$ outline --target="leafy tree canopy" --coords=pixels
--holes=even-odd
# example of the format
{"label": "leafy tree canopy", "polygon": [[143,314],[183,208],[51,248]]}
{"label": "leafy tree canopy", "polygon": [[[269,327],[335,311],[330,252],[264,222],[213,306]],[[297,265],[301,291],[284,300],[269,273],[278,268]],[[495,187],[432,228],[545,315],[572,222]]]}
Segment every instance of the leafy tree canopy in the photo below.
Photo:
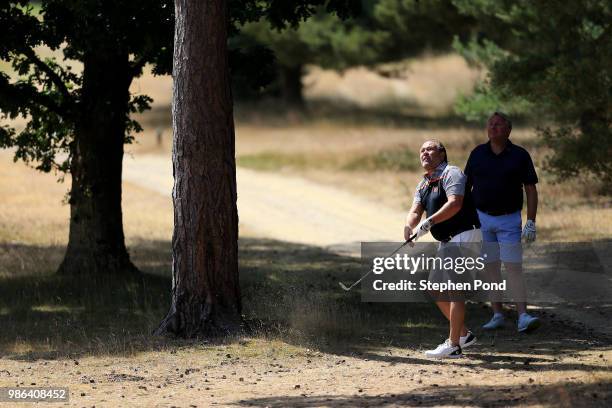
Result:
{"label": "leafy tree canopy", "polygon": [[[13,73],[0,72],[0,108],[4,117],[14,118],[20,115],[28,119],[26,127],[19,133],[5,125],[0,129],[0,147],[17,146],[15,158],[30,162],[36,161],[38,170],[48,171],[54,168],[63,171],[68,171],[71,154],[69,147],[82,110],[88,107],[82,106],[83,70],[73,68],[87,61],[93,62],[96,54],[110,54],[129,58],[129,70],[126,78],[115,78],[129,87],[131,80],[141,74],[145,64],[152,64],[155,74],[169,73],[171,69],[173,18],[173,1],[167,0],[154,2],[140,1],[125,2],[44,0],[35,8],[25,0],[3,3],[0,7],[0,25],[4,27],[0,34],[0,59],[11,62]],[[130,141],[132,133],[140,130],[139,123],[130,119],[129,114],[147,109],[151,99],[143,95],[130,97],[127,110],[122,112],[126,126],[126,141]],[[38,50],[43,45],[64,55],[60,62],[54,57],[42,58]],[[66,153],[68,158],[56,163],[56,153]]]}
{"label": "leafy tree canopy", "polygon": [[[0,147],[16,147],[15,158],[34,163],[39,170],[48,171],[53,170],[68,171],[74,152],[70,150],[76,126],[83,111],[91,108],[83,105],[83,70],[74,67],[96,63],[96,55],[105,55],[106,59],[129,57],[130,70],[125,78],[116,78],[127,90],[133,78],[141,75],[145,64],[152,64],[154,75],[171,73],[174,29],[174,2],[170,0],[135,0],[131,1],[95,0],[44,0],[34,3],[27,0],[15,0],[0,3],[0,59],[11,63],[13,73],[0,72],[0,117],[14,118],[20,115],[27,119],[27,126],[19,132],[5,124],[0,127]],[[230,33],[236,34],[240,25],[263,18],[276,28],[294,27],[320,9],[345,17],[357,12],[362,5],[357,0],[232,0],[228,2],[230,10]],[[262,46],[234,50],[231,57],[233,75],[248,79],[258,85],[269,80],[262,68],[274,58]],[[132,95],[127,106],[116,106],[116,114],[125,118],[126,142],[131,141],[133,134],[142,128],[130,115],[148,109],[152,99],[145,95]],[[63,55],[61,62],[56,57],[43,58],[38,51],[42,45]]]}
{"label": "leafy tree canopy", "polygon": [[609,188],[612,181],[612,162],[608,159],[612,153],[612,76],[612,3],[605,0],[562,1],[558,0],[537,1],[517,0],[452,0],[460,11],[477,19],[480,32],[464,49],[486,66],[490,72],[490,79],[482,91],[495,93],[503,103],[496,107],[503,109],[508,101],[524,100],[541,118],[555,125],[542,128],[540,133],[544,141],[554,152],[549,158],[547,165],[562,177],[590,174],[600,177]]}
{"label": "leafy tree canopy", "polygon": [[474,18],[461,13],[450,0],[430,0],[426,1],[412,0],[380,0],[373,3],[372,12],[376,26],[388,34],[387,44],[381,57],[386,61],[396,61],[402,58],[416,56],[425,50],[436,51],[448,51],[451,47],[455,35],[464,40],[468,38],[474,26]]}

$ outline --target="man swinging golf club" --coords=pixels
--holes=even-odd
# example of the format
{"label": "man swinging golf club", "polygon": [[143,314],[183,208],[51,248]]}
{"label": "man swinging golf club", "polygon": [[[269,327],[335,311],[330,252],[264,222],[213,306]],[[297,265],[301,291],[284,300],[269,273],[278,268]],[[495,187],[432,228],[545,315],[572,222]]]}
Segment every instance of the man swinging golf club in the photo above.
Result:
{"label": "man swinging golf club", "polygon": [[[415,241],[430,231],[434,238],[439,241],[441,250],[448,246],[471,242],[478,243],[482,240],[478,217],[470,196],[465,192],[466,177],[459,168],[449,165],[445,148],[439,140],[427,140],[420,149],[420,161],[425,173],[422,181],[417,185],[412,206],[407,216],[404,231],[404,235],[407,240],[416,233]],[[462,356],[462,349],[476,343],[476,338],[464,325],[465,311],[465,301],[447,301],[437,300],[436,303],[443,314],[450,322],[449,338],[435,349],[424,352],[428,357],[439,358],[457,358]],[[425,211],[427,218],[419,223]]]}

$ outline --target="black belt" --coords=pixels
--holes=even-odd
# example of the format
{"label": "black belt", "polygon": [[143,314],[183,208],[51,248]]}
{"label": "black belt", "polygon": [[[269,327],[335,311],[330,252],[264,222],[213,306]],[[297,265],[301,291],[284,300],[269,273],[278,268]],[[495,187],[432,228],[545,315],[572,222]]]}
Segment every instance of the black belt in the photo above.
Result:
{"label": "black belt", "polygon": [[473,230],[473,229],[477,229],[481,228],[475,225],[473,225],[469,227],[468,228],[453,234],[451,234],[448,238],[440,240],[440,241],[444,243],[448,243],[453,237],[466,231]]}
{"label": "black belt", "polygon": [[500,216],[513,214],[520,210],[510,211],[512,212],[504,211],[492,211],[480,210],[479,208],[479,211],[491,216]]}

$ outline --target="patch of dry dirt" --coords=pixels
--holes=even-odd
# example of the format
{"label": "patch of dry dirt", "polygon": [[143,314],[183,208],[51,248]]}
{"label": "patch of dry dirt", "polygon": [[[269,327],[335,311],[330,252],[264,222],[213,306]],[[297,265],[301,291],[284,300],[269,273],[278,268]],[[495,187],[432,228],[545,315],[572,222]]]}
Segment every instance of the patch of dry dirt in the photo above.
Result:
{"label": "patch of dry dirt", "polygon": [[[612,395],[611,350],[598,342],[569,337],[549,342],[534,341],[508,333],[508,337],[473,346],[462,359],[439,361],[424,359],[420,345],[409,345],[372,350],[319,351],[247,339],[232,345],[198,345],[159,352],[147,352],[133,357],[95,357],[55,360],[20,360],[1,359],[0,386],[62,386],[70,388],[70,406],[174,406],[178,407],[243,406],[277,407],[348,406],[610,406]],[[570,331],[559,328],[557,334],[569,335]]]}

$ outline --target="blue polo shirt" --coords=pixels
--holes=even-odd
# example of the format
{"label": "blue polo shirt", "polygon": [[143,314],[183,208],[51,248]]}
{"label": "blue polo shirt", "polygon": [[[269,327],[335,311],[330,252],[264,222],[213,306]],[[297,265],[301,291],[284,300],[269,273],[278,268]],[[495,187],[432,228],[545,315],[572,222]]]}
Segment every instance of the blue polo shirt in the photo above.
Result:
{"label": "blue polo shirt", "polygon": [[471,153],[468,159],[464,173],[467,177],[467,185],[472,188],[472,194],[475,205],[478,210],[493,215],[509,214],[521,210],[523,205],[523,186],[537,184],[538,178],[531,157],[525,149],[512,143],[508,140],[507,146],[500,154],[496,154],[492,151],[490,142],[477,146]]}

